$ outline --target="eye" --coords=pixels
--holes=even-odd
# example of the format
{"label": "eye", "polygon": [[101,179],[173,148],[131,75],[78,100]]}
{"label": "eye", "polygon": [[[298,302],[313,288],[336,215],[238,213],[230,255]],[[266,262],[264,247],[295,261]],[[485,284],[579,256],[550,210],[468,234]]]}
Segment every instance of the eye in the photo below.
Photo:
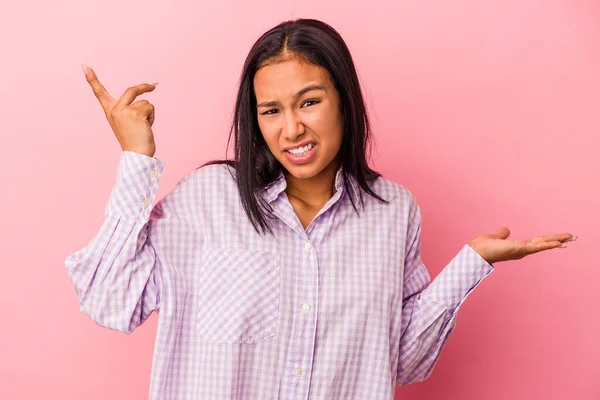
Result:
{"label": "eye", "polygon": [[307,100],[302,104],[305,105],[308,103],[312,103],[313,104],[309,104],[306,106],[310,106],[314,104],[318,104],[318,101],[313,99],[309,99],[311,100]]}
{"label": "eye", "polygon": [[[276,109],[272,109],[267,111],[261,114],[264,115],[272,115],[276,113],[273,113],[279,111]],[[273,111],[275,112],[272,112]]]}
{"label": "eye", "polygon": [[[319,103],[319,101],[314,99],[308,99],[310,100],[306,100],[303,104],[303,106],[311,106]],[[279,110],[277,109],[270,109],[260,114],[265,115],[273,115],[279,112]]]}

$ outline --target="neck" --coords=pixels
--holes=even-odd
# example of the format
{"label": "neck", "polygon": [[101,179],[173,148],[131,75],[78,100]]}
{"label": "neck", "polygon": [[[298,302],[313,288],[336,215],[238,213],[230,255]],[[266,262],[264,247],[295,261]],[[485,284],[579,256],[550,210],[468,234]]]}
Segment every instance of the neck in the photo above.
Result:
{"label": "neck", "polygon": [[300,179],[295,177],[287,172],[284,174],[287,182],[286,190],[285,191],[287,195],[297,199],[309,206],[313,206],[319,208],[329,200],[335,194],[335,179],[338,168],[338,162],[332,162],[318,174],[313,177],[305,179]]}

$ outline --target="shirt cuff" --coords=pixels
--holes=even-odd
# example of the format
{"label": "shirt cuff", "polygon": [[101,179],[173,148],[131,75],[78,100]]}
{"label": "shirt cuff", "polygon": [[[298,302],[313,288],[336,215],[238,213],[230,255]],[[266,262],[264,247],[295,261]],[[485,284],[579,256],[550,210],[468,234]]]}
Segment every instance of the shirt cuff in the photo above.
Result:
{"label": "shirt cuff", "polygon": [[468,296],[495,268],[484,259],[467,243],[461,250],[441,272],[435,279],[435,285],[431,285],[433,289],[429,294],[434,301],[450,309],[456,309]]}
{"label": "shirt cuff", "polygon": [[162,173],[166,165],[166,163],[153,157],[130,151],[123,151],[121,154],[117,174],[116,182],[113,188],[107,205],[105,209],[105,217],[111,214],[117,214],[123,217],[133,219],[148,220],[151,212],[153,202],[154,202]]}

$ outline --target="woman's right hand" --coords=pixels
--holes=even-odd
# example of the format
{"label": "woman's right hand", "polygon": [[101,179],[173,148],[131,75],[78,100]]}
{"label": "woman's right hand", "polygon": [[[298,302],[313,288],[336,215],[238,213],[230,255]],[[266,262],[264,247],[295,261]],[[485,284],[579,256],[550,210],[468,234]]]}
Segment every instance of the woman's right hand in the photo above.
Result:
{"label": "woman's right hand", "polygon": [[87,80],[105,112],[106,117],[121,146],[122,150],[136,152],[153,158],[156,148],[152,130],[155,114],[153,105],[146,100],[141,100],[133,102],[137,96],[152,91],[156,88],[156,83],[146,83],[128,88],[117,101],[113,98],[99,81],[94,71],[89,67],[82,65]]}

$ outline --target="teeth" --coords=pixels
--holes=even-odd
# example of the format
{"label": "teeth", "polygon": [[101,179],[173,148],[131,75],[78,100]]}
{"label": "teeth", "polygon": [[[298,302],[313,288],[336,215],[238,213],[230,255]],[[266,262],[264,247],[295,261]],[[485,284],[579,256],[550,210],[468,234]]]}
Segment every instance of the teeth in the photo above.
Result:
{"label": "teeth", "polygon": [[315,145],[311,143],[303,147],[292,149],[288,150],[289,153],[296,155],[301,155],[306,153],[311,150],[314,146]]}

